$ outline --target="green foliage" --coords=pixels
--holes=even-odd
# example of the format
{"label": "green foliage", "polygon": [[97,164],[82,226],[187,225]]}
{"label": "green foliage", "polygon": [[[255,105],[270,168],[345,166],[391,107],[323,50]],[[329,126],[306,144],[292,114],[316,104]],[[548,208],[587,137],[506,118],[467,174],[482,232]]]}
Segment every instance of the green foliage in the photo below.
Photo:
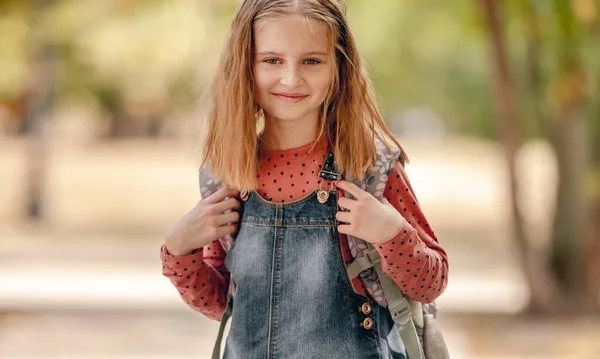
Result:
{"label": "green foliage", "polygon": [[361,51],[367,62],[381,100],[382,111],[388,118],[413,106],[429,107],[453,130],[495,138],[495,131],[490,120],[492,113],[489,97],[489,65],[485,39],[481,34],[476,11],[471,2],[423,1],[400,1],[374,0],[369,2],[359,1],[349,1],[349,18]]}
{"label": "green foliage", "polygon": [[[0,5],[0,33],[11,36],[0,36],[0,98],[17,97],[24,89],[28,80],[32,50],[42,41],[50,43],[55,51],[59,101],[65,103],[94,100],[102,107],[123,106],[123,100],[112,97],[135,95],[148,98],[166,92],[177,106],[191,108],[202,90],[210,81],[233,13],[239,2],[235,0],[118,0],[95,1],[55,0],[42,10],[32,8],[33,1],[1,0]],[[416,0],[347,0],[350,23],[375,84],[384,116],[389,119],[413,106],[429,107],[453,131],[492,138],[496,138],[490,92],[490,66],[488,41],[476,1]],[[600,60],[598,18],[581,20],[586,8],[570,11],[569,0],[521,0],[502,2],[513,78],[517,86],[521,123],[525,136],[536,136],[543,132],[542,123],[536,118],[535,95],[544,98],[546,111],[555,104],[556,74],[560,67],[556,54],[569,46],[582,55],[583,66],[591,72],[593,86],[598,86]],[[539,75],[534,79],[528,63],[528,52],[533,40],[538,44]],[[32,29],[43,29],[41,38],[32,38]],[[598,108],[598,96],[590,97],[592,108]],[[599,0],[576,0],[583,4]],[[44,13],[34,16],[36,10]]]}

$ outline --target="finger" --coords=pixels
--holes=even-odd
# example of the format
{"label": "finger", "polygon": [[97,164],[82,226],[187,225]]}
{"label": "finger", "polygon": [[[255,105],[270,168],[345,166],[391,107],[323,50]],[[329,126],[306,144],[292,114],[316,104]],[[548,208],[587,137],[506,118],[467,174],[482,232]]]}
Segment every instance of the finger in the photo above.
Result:
{"label": "finger", "polygon": [[351,211],[355,209],[358,202],[357,200],[350,199],[348,198],[342,197],[338,199],[338,205],[343,208],[347,210]]}
{"label": "finger", "polygon": [[348,235],[352,235],[352,226],[350,225],[339,225],[338,228],[338,232],[344,234]]}
{"label": "finger", "polygon": [[236,198],[232,197],[230,198],[222,201],[222,202],[212,205],[211,212],[217,214],[221,214],[229,210],[236,209],[240,209],[241,207],[241,201]]}
{"label": "finger", "polygon": [[232,234],[237,232],[240,225],[236,224],[229,224],[231,225],[226,225],[218,227],[217,230],[217,238],[221,238],[228,234]]}
{"label": "finger", "polygon": [[236,195],[240,192],[236,190],[231,188],[225,187],[223,187],[205,199],[206,203],[213,204],[221,202],[227,197],[231,197]]}
{"label": "finger", "polygon": [[338,221],[347,223],[351,224],[352,222],[352,214],[348,212],[337,212],[336,214],[336,218]]}
{"label": "finger", "polygon": [[231,213],[224,214],[217,216],[216,221],[217,225],[221,226],[222,225],[229,223],[235,223],[239,222],[240,217],[238,212],[229,212]]}
{"label": "finger", "polygon": [[340,188],[354,196],[355,198],[359,199],[363,198],[366,193],[365,191],[361,189],[353,183],[345,180],[342,180],[338,182],[337,181],[336,186]]}

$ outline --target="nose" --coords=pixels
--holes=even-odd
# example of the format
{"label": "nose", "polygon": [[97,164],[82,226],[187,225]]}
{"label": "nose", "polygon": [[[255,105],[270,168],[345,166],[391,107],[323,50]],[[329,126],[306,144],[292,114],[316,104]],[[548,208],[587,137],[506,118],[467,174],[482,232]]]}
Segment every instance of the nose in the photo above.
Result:
{"label": "nose", "polygon": [[302,76],[299,67],[293,64],[288,64],[290,65],[286,66],[280,80],[281,84],[288,87],[295,87],[301,84],[302,80]]}

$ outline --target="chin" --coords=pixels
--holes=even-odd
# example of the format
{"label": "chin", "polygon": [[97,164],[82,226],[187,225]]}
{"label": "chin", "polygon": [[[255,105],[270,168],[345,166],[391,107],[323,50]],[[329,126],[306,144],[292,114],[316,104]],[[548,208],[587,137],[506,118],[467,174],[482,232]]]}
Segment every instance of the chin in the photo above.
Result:
{"label": "chin", "polygon": [[308,116],[310,112],[306,112],[304,111],[300,112],[294,111],[289,111],[282,110],[280,111],[272,111],[274,112],[265,111],[268,113],[274,118],[275,118],[281,121],[292,121],[299,120]]}

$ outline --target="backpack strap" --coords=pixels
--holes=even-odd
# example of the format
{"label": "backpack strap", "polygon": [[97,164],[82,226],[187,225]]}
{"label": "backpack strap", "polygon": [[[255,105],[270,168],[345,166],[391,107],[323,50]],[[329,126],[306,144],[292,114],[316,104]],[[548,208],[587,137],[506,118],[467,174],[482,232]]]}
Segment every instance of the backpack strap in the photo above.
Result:
{"label": "backpack strap", "polygon": [[411,315],[412,311],[409,302],[394,281],[384,273],[380,262],[375,265],[383,292],[388,301],[388,309],[394,321],[396,327],[403,341],[407,351],[408,357],[412,359],[425,359],[424,353],[415,324]]}
{"label": "backpack strap", "polygon": [[[360,272],[370,269],[374,269],[377,274],[379,284],[388,304],[387,307],[406,348],[409,359],[425,359],[420,339],[419,330],[413,319],[413,310],[412,306],[394,281],[384,273],[381,263],[381,257],[379,253],[373,246],[369,244],[369,249],[364,256],[357,258],[348,265],[348,272],[350,279],[354,279]],[[418,310],[423,310],[419,304]]]}
{"label": "backpack strap", "polygon": [[[233,306],[233,294],[235,283],[233,278],[231,275],[228,290],[225,310],[222,316],[218,333],[211,358],[214,359],[221,359],[221,345],[227,323],[231,317]],[[203,199],[208,197],[216,192],[221,188],[222,184],[212,176],[208,168],[204,167],[199,170],[199,183],[201,195]],[[233,244],[234,240],[233,236],[227,235],[218,239],[226,253],[229,252]]]}
{"label": "backpack strap", "polygon": [[[199,172],[199,183],[201,195],[203,199],[208,197],[216,192],[221,188],[222,184],[216,179],[212,177],[212,175],[207,167],[202,167]],[[231,249],[233,244],[234,240],[233,236],[228,234],[223,237],[218,239],[226,253]]]}
{"label": "backpack strap", "polygon": [[231,318],[232,312],[232,303],[230,295],[228,295],[227,305],[222,317],[218,333],[213,350],[212,354],[211,359],[221,359],[221,345],[224,333],[225,328],[229,319]]}
{"label": "backpack strap", "polygon": [[232,316],[233,306],[233,293],[235,290],[235,283],[233,278],[231,275],[228,290],[226,302],[226,307],[221,319],[218,333],[213,350],[212,354],[211,359],[221,359],[221,345],[227,323]]}
{"label": "backpack strap", "polygon": [[[372,297],[381,305],[387,307],[406,348],[409,359],[426,359],[412,315],[412,306],[394,281],[383,272],[381,261],[381,257],[372,244],[355,237],[347,235],[348,241],[352,255],[355,259],[347,265],[347,270],[351,280],[359,275],[365,285]],[[377,139],[377,159],[364,180],[360,179],[346,178],[381,201],[390,174],[400,154],[399,150],[390,151]],[[354,198],[346,192],[345,197]]]}
{"label": "backpack strap", "polygon": [[[353,178],[347,174],[345,179],[355,184],[360,188],[374,196],[377,200],[381,201],[386,186],[391,172],[400,155],[399,149],[393,148],[391,152],[379,139],[376,139],[376,145],[377,149],[375,162],[363,178]],[[382,291],[378,282],[378,274],[373,266],[364,266],[368,257],[360,260],[358,267],[352,261],[350,264],[350,269],[356,272],[370,295],[380,306],[388,307],[386,297]],[[347,235],[348,244],[352,257],[356,260],[367,255],[368,252],[375,250],[371,244],[359,238]],[[355,199],[350,193],[346,192],[344,196],[351,199]],[[360,264],[364,265],[361,268]]]}

